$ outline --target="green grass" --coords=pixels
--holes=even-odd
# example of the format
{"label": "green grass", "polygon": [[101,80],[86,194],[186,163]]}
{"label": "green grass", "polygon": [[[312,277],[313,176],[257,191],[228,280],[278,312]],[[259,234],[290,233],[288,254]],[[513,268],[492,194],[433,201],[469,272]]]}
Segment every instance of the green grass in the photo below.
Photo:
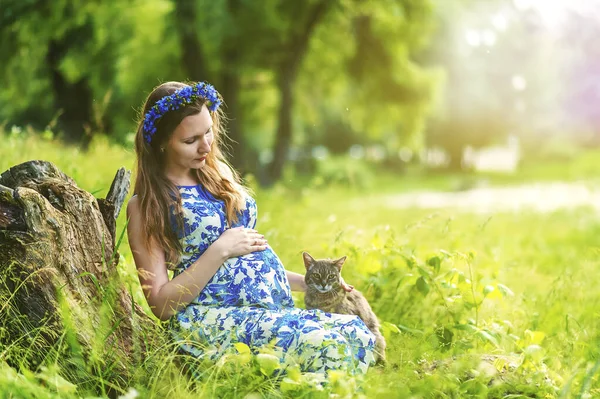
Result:
{"label": "green grass", "polygon": [[[348,256],[342,275],[364,293],[383,323],[383,331],[388,341],[388,365],[384,368],[372,368],[362,380],[334,372],[327,388],[321,391],[309,375],[290,374],[282,381],[265,377],[265,361],[235,353],[217,364],[198,363],[203,382],[195,382],[186,376],[172,347],[167,343],[147,355],[118,392],[124,396],[129,386],[145,398],[229,397],[234,398],[329,397],[438,398],[486,397],[495,398],[583,398],[600,396],[598,369],[600,365],[600,290],[596,289],[600,271],[600,217],[587,207],[544,214],[528,212],[479,215],[442,210],[390,209],[377,199],[382,195],[420,189],[452,189],[458,180],[474,178],[455,175],[439,174],[432,176],[415,169],[403,176],[355,170],[347,185],[327,183],[327,174],[316,178],[300,178],[288,173],[283,183],[267,190],[255,187],[259,211],[258,227],[290,271],[303,272],[301,251],[309,251],[314,257]],[[132,167],[133,154],[99,139],[88,154],[45,139],[0,135],[0,171],[31,158],[49,160],[75,179],[79,186],[101,197],[105,194],[118,166]],[[106,395],[102,390],[114,376],[104,374],[90,358],[82,374],[68,372],[60,358],[49,361],[44,370],[14,370],[3,361],[18,352],[0,347],[0,397],[93,397]],[[482,176],[495,184],[556,180],[593,180],[600,163],[597,152],[589,151],[567,162],[528,163],[514,176],[490,175]],[[138,302],[145,306],[126,239],[121,247],[121,273],[125,283],[130,285]],[[295,294],[296,305],[302,306],[303,296]],[[121,214],[118,231],[123,231],[124,220]],[[516,368],[507,369],[511,360]]]}

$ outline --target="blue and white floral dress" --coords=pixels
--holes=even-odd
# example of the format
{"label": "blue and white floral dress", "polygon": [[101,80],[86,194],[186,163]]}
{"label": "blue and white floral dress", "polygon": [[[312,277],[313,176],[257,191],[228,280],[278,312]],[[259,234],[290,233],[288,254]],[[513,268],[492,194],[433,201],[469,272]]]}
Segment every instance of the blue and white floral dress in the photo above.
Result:
{"label": "blue and white floral dress", "polygon": [[[195,356],[208,356],[215,360],[232,348],[235,343],[242,342],[254,350],[265,345],[274,345],[284,363],[297,363],[304,372],[325,372],[331,369],[344,369],[352,373],[365,372],[374,361],[374,336],[358,316],[332,314],[321,311],[295,308],[285,270],[280,260],[272,250],[268,249],[243,256],[228,259],[217,271],[195,300],[170,319],[171,332],[183,351]],[[193,263],[227,228],[224,203],[216,199],[200,185],[180,187],[184,220],[184,233],[179,235],[183,250],[182,259],[175,271],[176,276]],[[239,215],[237,224],[231,227],[243,226],[254,229],[256,222],[257,210],[255,200],[247,195],[245,208]]]}

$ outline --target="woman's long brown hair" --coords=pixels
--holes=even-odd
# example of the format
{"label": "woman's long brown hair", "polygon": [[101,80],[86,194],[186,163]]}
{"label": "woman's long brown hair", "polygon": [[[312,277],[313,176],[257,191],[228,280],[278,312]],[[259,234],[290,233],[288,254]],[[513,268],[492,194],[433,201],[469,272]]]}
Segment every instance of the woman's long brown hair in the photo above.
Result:
{"label": "woman's long brown hair", "polygon": [[[164,249],[168,269],[174,269],[180,259],[182,248],[177,235],[177,231],[182,231],[183,221],[181,210],[181,198],[177,186],[164,175],[165,154],[159,149],[166,144],[176,128],[185,117],[199,113],[206,101],[201,98],[181,109],[169,111],[155,123],[157,129],[150,143],[145,142],[143,128],[144,116],[158,100],[188,85],[180,82],[167,82],[155,87],[146,100],[139,118],[135,141],[135,147],[137,158],[137,170],[134,192],[139,198],[142,221],[142,233],[144,244],[148,250],[153,242]],[[224,116],[221,110],[210,112],[213,123],[213,131],[214,139],[204,167],[196,170],[198,181],[215,197],[224,201],[227,220],[230,225],[237,221],[237,214],[243,209],[245,188],[241,185],[239,176],[226,160],[221,148],[225,134],[223,127]],[[174,219],[175,226],[171,225]]]}

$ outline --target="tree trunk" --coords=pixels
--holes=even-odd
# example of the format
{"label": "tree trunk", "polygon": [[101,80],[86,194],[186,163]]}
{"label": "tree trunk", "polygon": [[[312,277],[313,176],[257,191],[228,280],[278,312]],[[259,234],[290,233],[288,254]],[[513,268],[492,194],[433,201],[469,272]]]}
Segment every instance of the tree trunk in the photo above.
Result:
{"label": "tree trunk", "polygon": [[269,168],[269,173],[270,183],[274,182],[280,179],[282,174],[284,165],[287,159],[287,154],[290,147],[292,135],[292,120],[293,98],[293,86],[295,79],[295,73],[289,68],[284,70],[280,71],[278,78],[278,86],[280,94],[279,114],[278,119],[278,125],[275,144],[273,152],[273,160]]}
{"label": "tree trunk", "polygon": [[315,28],[325,15],[334,2],[330,0],[323,0],[313,5],[314,6],[306,13],[308,14],[305,22],[296,33],[292,35],[290,39],[282,49],[283,53],[287,55],[282,62],[278,74],[278,87],[280,91],[280,103],[279,118],[273,154],[273,160],[269,166],[269,174],[270,184],[280,179],[283,171],[292,139],[293,89],[299,68],[308,48],[309,41]]}
{"label": "tree trunk", "polygon": [[[188,78],[193,81],[206,81],[214,85],[223,97],[225,103],[228,122],[227,127],[227,133],[231,141],[227,143],[229,156],[229,160],[236,169],[243,172],[246,166],[244,158],[244,139],[241,129],[241,108],[239,104],[240,78],[237,68],[239,55],[239,50],[234,42],[224,44],[221,55],[223,69],[218,73],[211,73],[198,36],[199,29],[197,18],[197,5],[195,1],[179,0],[175,2],[175,20],[179,33],[179,38],[182,50],[182,62]],[[233,14],[237,11],[238,1],[230,0],[228,4],[229,12]]]}
{"label": "tree trunk", "polygon": [[197,33],[198,28],[196,2],[189,0],[177,0],[175,3],[175,25],[179,32],[179,40],[182,52],[182,60],[183,67],[188,79],[196,81],[206,81],[210,82],[213,77],[210,75]]}
{"label": "tree trunk", "polygon": [[111,382],[119,385],[124,384],[133,371],[131,365],[139,362],[148,344],[152,344],[155,324],[132,299],[127,289],[121,284],[117,268],[119,257],[115,250],[115,221],[128,190],[130,172],[120,169],[106,199],[96,199],[89,193],[77,187],[74,181],[49,162],[31,161],[13,167],[0,175],[0,332],[0,346],[13,353],[20,363],[32,368],[44,363],[45,357],[50,353],[68,354],[72,364],[85,367],[89,359],[101,362],[115,376],[124,380]]}
{"label": "tree trunk", "polygon": [[[92,134],[95,128],[92,115],[93,94],[87,78],[84,77],[75,82],[70,82],[61,69],[62,63],[70,51],[77,50],[84,50],[86,45],[94,35],[94,26],[89,16],[84,22],[70,28],[61,37],[50,40],[46,55],[54,99],[55,106],[60,113],[58,117],[58,126],[64,135],[65,141],[77,144],[87,149],[92,139]],[[75,12],[73,6],[69,5],[62,10],[64,18],[74,18]]]}
{"label": "tree trunk", "polygon": [[[256,168],[248,163],[247,151],[248,151],[242,129],[243,123],[243,115],[240,103],[241,86],[240,53],[238,40],[233,40],[226,35],[222,47],[220,56],[222,61],[222,67],[219,82],[226,107],[227,119],[227,134],[230,140],[228,144],[229,161],[242,175],[248,172],[254,172]],[[240,13],[243,12],[243,4],[238,0],[227,0],[226,7],[231,19],[234,21],[238,20]]]}
{"label": "tree trunk", "polygon": [[[58,127],[63,134],[66,142],[81,145],[82,149],[87,149],[92,139],[93,126],[92,119],[92,101],[93,97],[92,92],[88,84],[87,79],[83,78],[73,83],[68,82],[60,70],[60,64],[64,55],[68,48],[69,44],[65,40],[57,41],[52,40],[49,45],[46,59],[48,63],[54,96],[55,107],[59,110]],[[71,34],[77,35],[76,30]]]}
{"label": "tree trunk", "polygon": [[241,124],[242,115],[239,101],[240,93],[240,78],[238,73],[226,71],[222,74],[221,85],[221,93],[224,99],[226,108],[227,120],[226,128],[227,134],[230,140],[226,143],[228,148],[228,158],[232,165],[242,174],[247,171],[247,166],[244,151],[244,137],[241,129],[242,123]]}

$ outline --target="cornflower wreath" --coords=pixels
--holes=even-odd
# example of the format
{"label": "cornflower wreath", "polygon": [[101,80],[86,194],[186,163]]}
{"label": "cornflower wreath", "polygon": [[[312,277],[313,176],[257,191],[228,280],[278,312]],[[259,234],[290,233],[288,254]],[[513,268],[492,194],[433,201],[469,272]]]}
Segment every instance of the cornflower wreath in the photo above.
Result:
{"label": "cornflower wreath", "polygon": [[200,82],[194,85],[183,87],[172,94],[164,97],[157,101],[145,115],[143,126],[144,132],[144,137],[147,143],[150,144],[153,136],[156,132],[155,122],[171,110],[176,110],[191,103],[198,98],[205,98],[208,102],[207,106],[210,111],[216,111],[222,102],[215,88],[209,84],[204,82]]}

